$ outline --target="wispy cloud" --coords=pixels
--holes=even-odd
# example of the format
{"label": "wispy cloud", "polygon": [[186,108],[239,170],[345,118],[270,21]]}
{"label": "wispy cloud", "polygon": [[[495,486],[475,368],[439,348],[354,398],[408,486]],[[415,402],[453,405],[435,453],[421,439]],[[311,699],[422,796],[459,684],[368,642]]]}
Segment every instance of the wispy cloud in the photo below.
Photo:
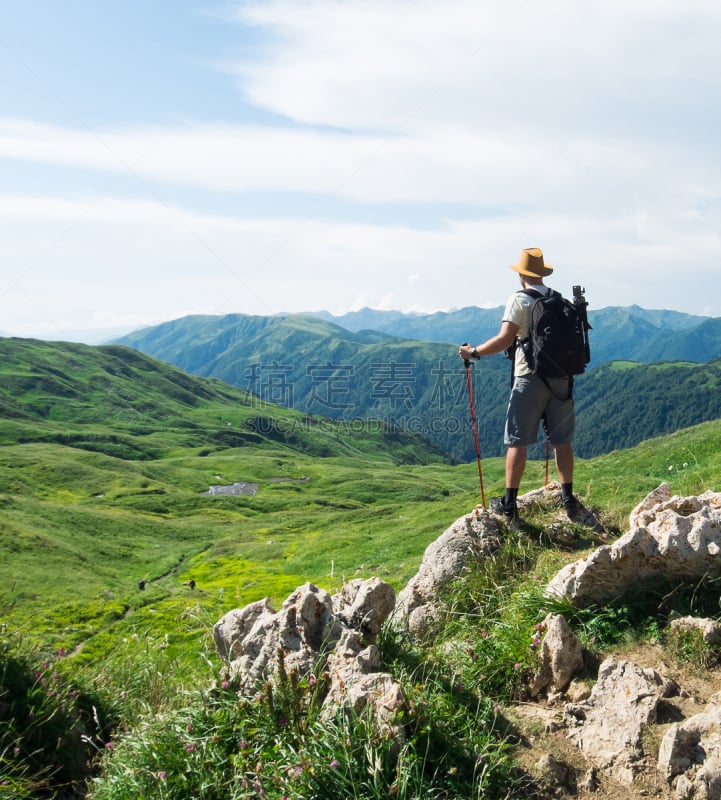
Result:
{"label": "wispy cloud", "polygon": [[[445,127],[412,136],[383,138],[366,135],[349,136],[332,132],[205,125],[92,132],[0,119],[0,158],[74,167],[81,170],[126,174],[161,187],[181,186],[236,194],[259,192],[332,194],[355,202],[378,204],[400,203],[421,204],[463,203],[486,207],[523,207],[550,202],[557,208],[578,208],[580,202],[612,216],[642,197],[655,204],[663,203],[664,189],[673,188],[667,199],[674,204],[699,202],[715,193],[720,176],[709,171],[703,155],[677,144],[573,135],[561,141],[546,133],[528,134],[518,131],[488,133]],[[332,205],[325,212],[332,217]]]}

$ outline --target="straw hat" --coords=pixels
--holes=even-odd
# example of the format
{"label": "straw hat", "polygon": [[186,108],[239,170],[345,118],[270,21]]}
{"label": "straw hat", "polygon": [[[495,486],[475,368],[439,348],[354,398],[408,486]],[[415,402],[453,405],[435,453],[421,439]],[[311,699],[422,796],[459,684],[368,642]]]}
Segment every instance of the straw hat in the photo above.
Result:
{"label": "straw hat", "polygon": [[550,275],[553,271],[553,267],[549,265],[545,265],[542,251],[538,248],[530,248],[522,250],[518,265],[509,265],[511,269],[523,275],[541,278]]}

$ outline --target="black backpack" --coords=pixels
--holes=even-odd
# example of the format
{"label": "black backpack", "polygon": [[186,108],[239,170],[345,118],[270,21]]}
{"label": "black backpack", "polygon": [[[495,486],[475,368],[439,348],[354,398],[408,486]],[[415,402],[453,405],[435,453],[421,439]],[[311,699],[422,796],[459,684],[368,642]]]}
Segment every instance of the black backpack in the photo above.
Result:
{"label": "black backpack", "polygon": [[546,295],[529,288],[521,290],[534,299],[529,310],[529,336],[520,343],[530,370],[543,378],[570,377],[583,373],[590,357],[587,332],[590,327],[587,321],[585,300],[579,287],[574,287],[574,302],[570,302],[558,292],[552,290]]}

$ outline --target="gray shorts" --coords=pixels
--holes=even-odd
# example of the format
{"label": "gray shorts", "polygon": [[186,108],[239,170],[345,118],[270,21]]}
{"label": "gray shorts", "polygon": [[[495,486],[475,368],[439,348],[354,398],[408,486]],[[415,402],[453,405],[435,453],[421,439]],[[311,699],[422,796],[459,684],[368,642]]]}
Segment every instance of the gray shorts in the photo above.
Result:
{"label": "gray shorts", "polygon": [[571,444],[575,428],[575,414],[573,398],[569,396],[569,382],[567,378],[559,378],[547,379],[548,386],[540,377],[533,375],[515,377],[507,412],[504,440],[505,446],[528,446],[537,442],[540,422],[544,422],[544,429],[552,444]]}

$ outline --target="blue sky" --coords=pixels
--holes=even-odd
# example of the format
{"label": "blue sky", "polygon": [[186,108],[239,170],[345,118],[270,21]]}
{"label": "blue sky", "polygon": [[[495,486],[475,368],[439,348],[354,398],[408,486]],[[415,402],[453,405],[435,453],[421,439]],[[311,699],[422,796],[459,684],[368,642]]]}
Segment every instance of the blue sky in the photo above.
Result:
{"label": "blue sky", "polygon": [[365,306],[430,312],[471,305],[499,307],[517,284],[508,268],[524,247],[541,247],[556,270],[549,283],[568,294],[576,282],[585,285],[591,308],[630,304],[720,316],[721,298],[714,289],[721,260],[721,48],[721,7],[716,0],[445,0],[270,0],[243,2],[206,0],[98,1],[6,0],[0,8],[0,333],[95,342],[124,331],[191,314],[266,313],[324,310],[339,314]]}

